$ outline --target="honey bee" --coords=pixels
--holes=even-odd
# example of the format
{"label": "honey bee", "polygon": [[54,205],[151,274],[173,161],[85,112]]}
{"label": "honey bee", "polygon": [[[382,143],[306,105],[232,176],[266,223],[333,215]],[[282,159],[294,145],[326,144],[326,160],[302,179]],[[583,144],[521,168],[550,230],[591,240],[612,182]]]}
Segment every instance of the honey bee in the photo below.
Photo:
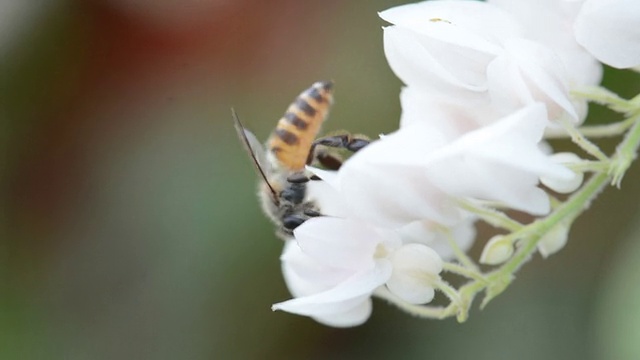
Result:
{"label": "honey bee", "polygon": [[308,164],[316,164],[332,170],[338,169],[342,163],[342,159],[335,154],[322,148],[340,148],[354,152],[369,144],[368,139],[347,134],[335,135],[316,139],[321,127],[327,116],[333,100],[333,83],[329,81],[319,81],[301,93],[288,108],[267,141],[264,147],[250,131],[246,130],[233,109],[232,113],[236,130],[240,139],[250,156],[262,180],[258,192],[264,212],[278,227],[277,235],[284,240],[293,237],[293,230],[309,218],[320,215],[320,210],[313,201],[307,198],[307,182],[318,178],[309,176],[304,167]]}

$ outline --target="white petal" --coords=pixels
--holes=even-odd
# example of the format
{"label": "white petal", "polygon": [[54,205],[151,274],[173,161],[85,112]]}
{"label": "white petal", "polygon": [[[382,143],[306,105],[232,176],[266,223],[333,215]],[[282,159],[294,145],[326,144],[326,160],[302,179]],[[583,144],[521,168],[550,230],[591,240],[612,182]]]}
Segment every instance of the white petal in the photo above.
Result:
{"label": "white petal", "polygon": [[604,63],[617,68],[628,68],[640,65],[640,7],[640,2],[636,0],[586,0],[575,21],[574,28],[577,41],[599,60]]}
{"label": "white petal", "polygon": [[349,207],[344,198],[337,188],[324,181],[311,181],[307,183],[307,192],[308,200],[313,201],[318,207],[323,215],[327,216],[340,217],[344,218],[353,217],[349,210]]}
{"label": "white petal", "polygon": [[359,306],[368,298],[369,298],[375,289],[386,282],[391,275],[392,269],[391,261],[383,259],[384,260],[377,260],[375,266],[371,269],[364,270],[357,273],[329,290],[307,296],[295,298],[287,301],[272,305],[272,310],[281,310],[301,315],[316,317],[330,316],[350,311]]}
{"label": "white petal", "polygon": [[364,302],[345,312],[327,315],[313,317],[314,320],[328,326],[344,328],[357,326],[363,324],[370,316],[372,312],[372,302],[370,298],[367,298]]}
{"label": "white petal", "polygon": [[[445,260],[450,260],[456,257],[450,243],[449,235],[437,230],[436,226],[441,228],[441,226],[428,221],[416,221],[400,229],[399,231],[405,244],[410,243],[420,243],[426,245],[438,253],[441,258]],[[457,245],[461,251],[465,252],[472,246],[476,233],[474,223],[475,219],[470,217],[449,228],[451,238]]]}
{"label": "white petal", "polygon": [[505,10],[510,14],[515,17],[524,30],[524,37],[533,40],[551,48],[559,57],[567,72],[570,87],[590,85],[596,85],[600,82],[602,75],[602,65],[576,41],[573,29],[573,22],[581,6],[581,1],[535,0],[489,0],[488,3],[495,5]]}
{"label": "white petal", "polygon": [[483,264],[493,265],[497,265],[502,263],[508,260],[513,255],[514,251],[514,246],[512,241],[508,238],[502,235],[496,235],[489,240],[485,246],[482,253],[479,261]]}
{"label": "white petal", "polygon": [[285,245],[281,259],[283,276],[286,284],[291,294],[295,297],[300,297],[314,294],[322,292],[332,288],[341,282],[353,275],[353,271],[345,269],[332,268],[324,265],[318,262],[314,259],[303,253],[297,243],[293,240],[285,241]]}
{"label": "white petal", "polygon": [[540,150],[537,145],[542,138],[545,127],[548,124],[544,107],[540,103],[535,103],[496,121],[490,125],[467,134],[445,147],[441,147],[437,152],[433,152],[431,161],[438,160],[446,160],[450,157],[458,155],[472,156],[513,166],[530,172],[561,177],[564,176],[568,178],[573,177],[567,169],[549,160]]}
{"label": "white petal", "polygon": [[484,128],[467,134],[448,146],[442,148],[430,158],[426,177],[446,193],[503,202],[512,207],[535,214],[543,214],[549,211],[548,200],[544,192],[536,187],[539,175],[570,179],[574,174],[564,167],[554,163],[540,151],[537,145],[542,135],[546,121],[545,110],[540,104],[527,107]]}
{"label": "white petal", "polygon": [[330,290],[316,294],[292,299],[272,305],[271,309],[274,311],[285,311],[294,314],[313,317],[320,317],[331,316],[351,311],[359,306],[370,297],[373,290],[364,293],[357,296],[345,297],[340,292],[346,292],[344,287],[337,287]]}
{"label": "white petal", "polygon": [[512,207],[538,215],[547,213],[549,209],[548,198],[542,190],[536,187],[540,176],[571,179],[574,175],[571,171],[549,160],[537,146],[547,122],[545,108],[539,104],[534,104],[479,130],[470,132],[444,147],[437,130],[430,127],[429,123],[416,121],[366,148],[349,160],[339,172],[343,193],[353,213],[384,226],[401,227],[413,221],[426,219],[450,225],[458,221],[460,214],[452,205],[450,196],[474,197],[503,202]]}
{"label": "white petal", "polygon": [[494,6],[485,3],[474,1],[426,1],[394,7],[379,13],[380,18],[396,25],[410,29],[424,35],[432,37],[441,41],[487,53],[498,52],[497,46],[512,36],[518,36],[521,30],[515,20],[504,11]]}
{"label": "white petal", "polygon": [[565,112],[577,121],[578,116],[569,97],[568,88],[568,80],[562,62],[552,50],[544,46],[525,39],[511,39],[506,45],[504,53],[499,56],[488,66],[487,73],[489,84],[489,91],[497,106],[505,109],[509,112],[537,101],[545,104],[549,113],[549,117],[553,119],[559,118]]}
{"label": "white petal", "polygon": [[495,118],[495,114],[490,106],[488,94],[468,91],[459,93],[455,96],[444,96],[438,92],[429,91],[413,87],[404,87],[400,95],[402,110],[400,127],[406,127],[418,122],[427,122],[431,128],[437,129],[436,133],[442,133],[445,139],[454,139],[465,133],[476,129],[481,126],[478,122],[478,118]]}
{"label": "white petal", "polygon": [[395,232],[376,229],[364,222],[359,220],[325,217],[319,217],[308,220],[294,230],[295,238],[303,252],[323,265],[338,268],[360,270],[371,268],[374,264],[374,255],[379,244],[385,241],[394,240],[399,244],[400,240]]}
{"label": "white petal", "polygon": [[406,126],[399,130],[390,134],[386,135],[381,139],[372,143],[357,153],[349,159],[339,171],[340,181],[342,185],[347,176],[344,170],[354,168],[367,168],[369,164],[401,165],[411,165],[422,164],[424,156],[433,152],[449,143],[451,139],[447,138],[438,127],[425,120],[426,121],[411,121],[411,126]]}
{"label": "white petal", "polygon": [[561,223],[557,225],[546,234],[540,240],[538,244],[538,249],[541,255],[545,258],[557,252],[563,248],[567,244],[570,226],[564,223]]}
{"label": "white petal", "polygon": [[390,279],[387,282],[387,286],[395,295],[412,304],[422,304],[432,301],[434,294],[433,284],[440,279],[438,275],[442,270],[442,260],[435,251],[424,245],[420,244],[406,244],[396,251],[393,257],[393,272]]}
{"label": "white petal", "polygon": [[[581,186],[584,179],[584,174],[580,172],[574,172],[574,176],[569,179],[564,178],[558,179],[544,176],[540,178],[541,183],[553,190],[553,191],[564,194],[570,193],[576,190]],[[550,158],[553,161],[560,164],[569,164],[578,162],[582,160],[575,154],[567,152],[553,154]]]}
{"label": "white petal", "polygon": [[338,190],[340,189],[339,179],[336,171],[325,170],[309,166],[305,167],[314,174],[321,178],[324,182],[328,184]]}
{"label": "white petal", "polygon": [[[406,84],[423,88],[435,88],[444,91],[454,91],[458,88],[474,91],[485,91],[487,82],[484,78],[484,68],[491,58],[485,55],[484,63],[476,66],[477,60],[483,54],[475,54],[461,58],[459,54],[460,50],[449,49],[441,50],[442,44],[428,42],[415,36],[418,35],[403,28],[393,26],[384,28],[384,51],[390,66],[396,75]],[[465,63],[466,59],[472,59]]]}
{"label": "white petal", "polygon": [[431,247],[430,245],[434,242],[438,234],[438,224],[427,220],[423,220],[421,221],[417,221],[410,223],[398,230],[405,244],[412,243],[421,243]]}
{"label": "white petal", "polygon": [[482,92],[486,90],[486,66],[501,50],[502,45],[508,38],[519,35],[519,28],[513,18],[499,8],[475,1],[427,1],[396,7],[379,13],[382,18],[397,25],[384,28],[384,47],[389,64],[398,77],[408,85],[428,89],[435,89],[440,92],[455,96],[457,92],[464,90]]}
{"label": "white petal", "polygon": [[415,162],[420,162],[429,151],[444,142],[436,130],[420,132],[419,128],[429,129],[428,124],[416,124],[411,129],[405,128],[369,145],[346,162],[340,170],[341,185],[342,193],[350,207],[351,213],[381,226],[396,228],[416,220],[431,219],[438,222],[449,223],[459,217],[458,210],[453,207],[447,195],[429,184],[428,180],[424,175],[424,168]]}
{"label": "white petal", "polygon": [[524,171],[516,167],[478,159],[448,158],[448,161],[439,162],[430,167],[429,179],[445,191],[458,196],[501,202],[513,208],[535,215],[543,215],[548,213],[550,209],[548,197],[545,192],[537,187],[538,175]]}

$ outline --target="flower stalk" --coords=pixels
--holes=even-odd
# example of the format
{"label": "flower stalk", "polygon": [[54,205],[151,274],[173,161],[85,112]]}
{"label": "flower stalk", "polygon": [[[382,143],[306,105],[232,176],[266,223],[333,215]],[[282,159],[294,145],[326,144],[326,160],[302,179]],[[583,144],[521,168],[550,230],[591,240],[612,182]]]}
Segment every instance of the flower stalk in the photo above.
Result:
{"label": "flower stalk", "polygon": [[[286,242],[281,260],[284,278],[294,298],[274,305],[273,309],[308,316],[326,325],[343,327],[360,325],[369,318],[372,307],[371,296],[379,297],[416,316],[439,319],[455,316],[460,323],[467,320],[473,300],[482,292],[481,309],[506,290],[521,267],[538,252],[544,259],[564,248],[573,223],[609,183],[619,187],[640,146],[640,95],[628,101],[600,84],[604,64],[620,69],[640,67],[639,3],[625,0],[614,7],[595,6],[596,0],[585,0],[567,8],[558,2],[486,0],[482,1],[451,1],[427,1],[394,7],[378,13],[390,25],[383,27],[384,52],[391,69],[404,84],[399,96],[402,109],[398,129],[353,150],[358,153],[343,161],[337,170],[306,168],[322,181],[308,182],[303,205],[317,208],[320,215],[311,218],[293,202],[293,215],[303,221],[293,231],[293,239]],[[622,115],[624,120],[609,125],[583,126],[589,102],[601,104]],[[480,220],[499,230],[481,244],[483,249],[477,263],[468,252],[478,235],[474,224]],[[578,146],[575,152],[556,152],[544,140],[553,138],[569,138]],[[623,136],[614,154],[606,154],[593,140],[613,136]],[[446,307],[429,305],[438,291],[450,301]],[[547,19],[543,29],[529,21],[535,18]],[[466,282],[461,285],[449,281],[448,276],[459,276]],[[530,215],[528,222],[518,216],[523,213]]]}
{"label": "flower stalk", "polygon": [[[516,272],[535,254],[539,241],[556,226],[561,222],[572,223],[591,203],[601,192],[607,184],[618,185],[624,174],[636,157],[640,144],[640,122],[635,122],[622,141],[610,161],[589,161],[574,165],[574,169],[587,170],[595,172],[583,186],[565,201],[561,203],[547,216],[526,225],[520,224],[510,219],[506,214],[464,201],[459,202],[462,208],[475,214],[488,223],[512,231],[505,236],[518,244],[517,249],[510,259],[494,270],[488,273],[477,272],[464,264],[444,263],[444,270],[473,279],[457,290],[458,297],[453,297],[451,287],[438,287],[439,291],[445,290],[448,297],[455,300],[446,308],[409,305],[394,297],[385,295],[382,297],[415,316],[440,319],[456,315],[459,322],[465,322],[474,298],[482,291],[487,291],[481,307],[485,306],[496,296],[506,289],[511,282]],[[629,124],[633,119],[628,119],[620,123]]]}

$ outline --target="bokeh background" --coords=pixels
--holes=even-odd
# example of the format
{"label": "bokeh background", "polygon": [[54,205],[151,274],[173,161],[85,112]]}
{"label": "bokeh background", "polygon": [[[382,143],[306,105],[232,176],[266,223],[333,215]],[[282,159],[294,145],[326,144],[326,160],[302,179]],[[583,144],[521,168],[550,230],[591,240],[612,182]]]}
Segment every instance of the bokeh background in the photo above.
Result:
{"label": "bokeh background", "polygon": [[[371,321],[354,329],[331,329],[302,317],[270,311],[270,304],[289,298],[281,276],[278,257],[283,245],[260,210],[255,195],[256,176],[234,133],[230,115],[232,105],[257,136],[265,138],[294,96],[318,79],[334,79],[337,97],[325,131],[347,129],[372,136],[393,130],[399,118],[399,82],[387,66],[382,49],[382,22],[375,13],[402,2],[397,1],[195,0],[1,0],[0,5],[0,184],[2,191],[0,229],[0,359],[610,359],[639,359],[640,351],[640,164],[633,164],[620,189],[608,189],[576,223],[566,249],[544,261],[536,258],[524,267],[511,287],[482,311],[475,306],[467,323],[419,320],[377,300]],[[607,69],[604,83],[627,97],[640,92],[639,75]],[[592,122],[616,120],[616,115],[594,108]],[[611,152],[615,140],[602,143]],[[561,141],[555,146],[572,148]]]}

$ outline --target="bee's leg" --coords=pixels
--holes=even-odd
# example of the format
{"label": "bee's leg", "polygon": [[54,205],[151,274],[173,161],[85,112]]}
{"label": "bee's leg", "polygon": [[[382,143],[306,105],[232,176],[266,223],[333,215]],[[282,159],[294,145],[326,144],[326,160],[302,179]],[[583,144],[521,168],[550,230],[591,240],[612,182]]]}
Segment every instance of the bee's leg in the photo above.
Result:
{"label": "bee's leg", "polygon": [[281,231],[290,237],[293,236],[293,232],[297,227],[301,225],[310,218],[315,217],[321,216],[321,213],[312,206],[307,207],[309,208],[304,209],[302,213],[292,213],[285,215],[282,219],[282,226]]}
{"label": "bee's leg", "polygon": [[307,175],[304,171],[299,171],[293,173],[286,178],[287,182],[294,184],[303,184],[309,181],[309,177]]}
{"label": "bee's leg", "polygon": [[370,140],[359,135],[341,134],[342,135],[326,136],[328,137],[319,138],[314,141],[314,145],[321,145],[334,148],[341,148],[346,149],[352,152],[356,152],[368,145],[370,142]]}
{"label": "bee's leg", "polygon": [[301,204],[304,200],[306,193],[306,184],[310,179],[307,174],[303,171],[299,171],[291,174],[287,178],[287,182],[290,184],[281,191],[280,197],[292,204],[296,205]]}
{"label": "bee's leg", "polygon": [[317,139],[313,143],[307,160],[307,164],[310,164],[315,161],[319,163],[325,168],[331,170],[338,170],[341,166],[344,160],[334,152],[329,151],[325,148],[344,149],[354,153],[371,143],[369,139],[362,135],[353,135],[346,133],[347,134],[333,135]]}
{"label": "bee's leg", "polygon": [[305,209],[303,214],[309,217],[317,217],[322,215],[321,213],[314,209]]}
{"label": "bee's leg", "polygon": [[309,218],[295,214],[291,214],[284,217],[283,216],[282,222],[282,226],[287,230],[292,231],[306,221]]}
{"label": "bee's leg", "polygon": [[331,170],[339,170],[343,163],[343,159],[342,159],[328,151],[324,149],[319,149],[314,147],[315,153],[313,159],[309,160],[309,164],[315,160],[326,169]]}

